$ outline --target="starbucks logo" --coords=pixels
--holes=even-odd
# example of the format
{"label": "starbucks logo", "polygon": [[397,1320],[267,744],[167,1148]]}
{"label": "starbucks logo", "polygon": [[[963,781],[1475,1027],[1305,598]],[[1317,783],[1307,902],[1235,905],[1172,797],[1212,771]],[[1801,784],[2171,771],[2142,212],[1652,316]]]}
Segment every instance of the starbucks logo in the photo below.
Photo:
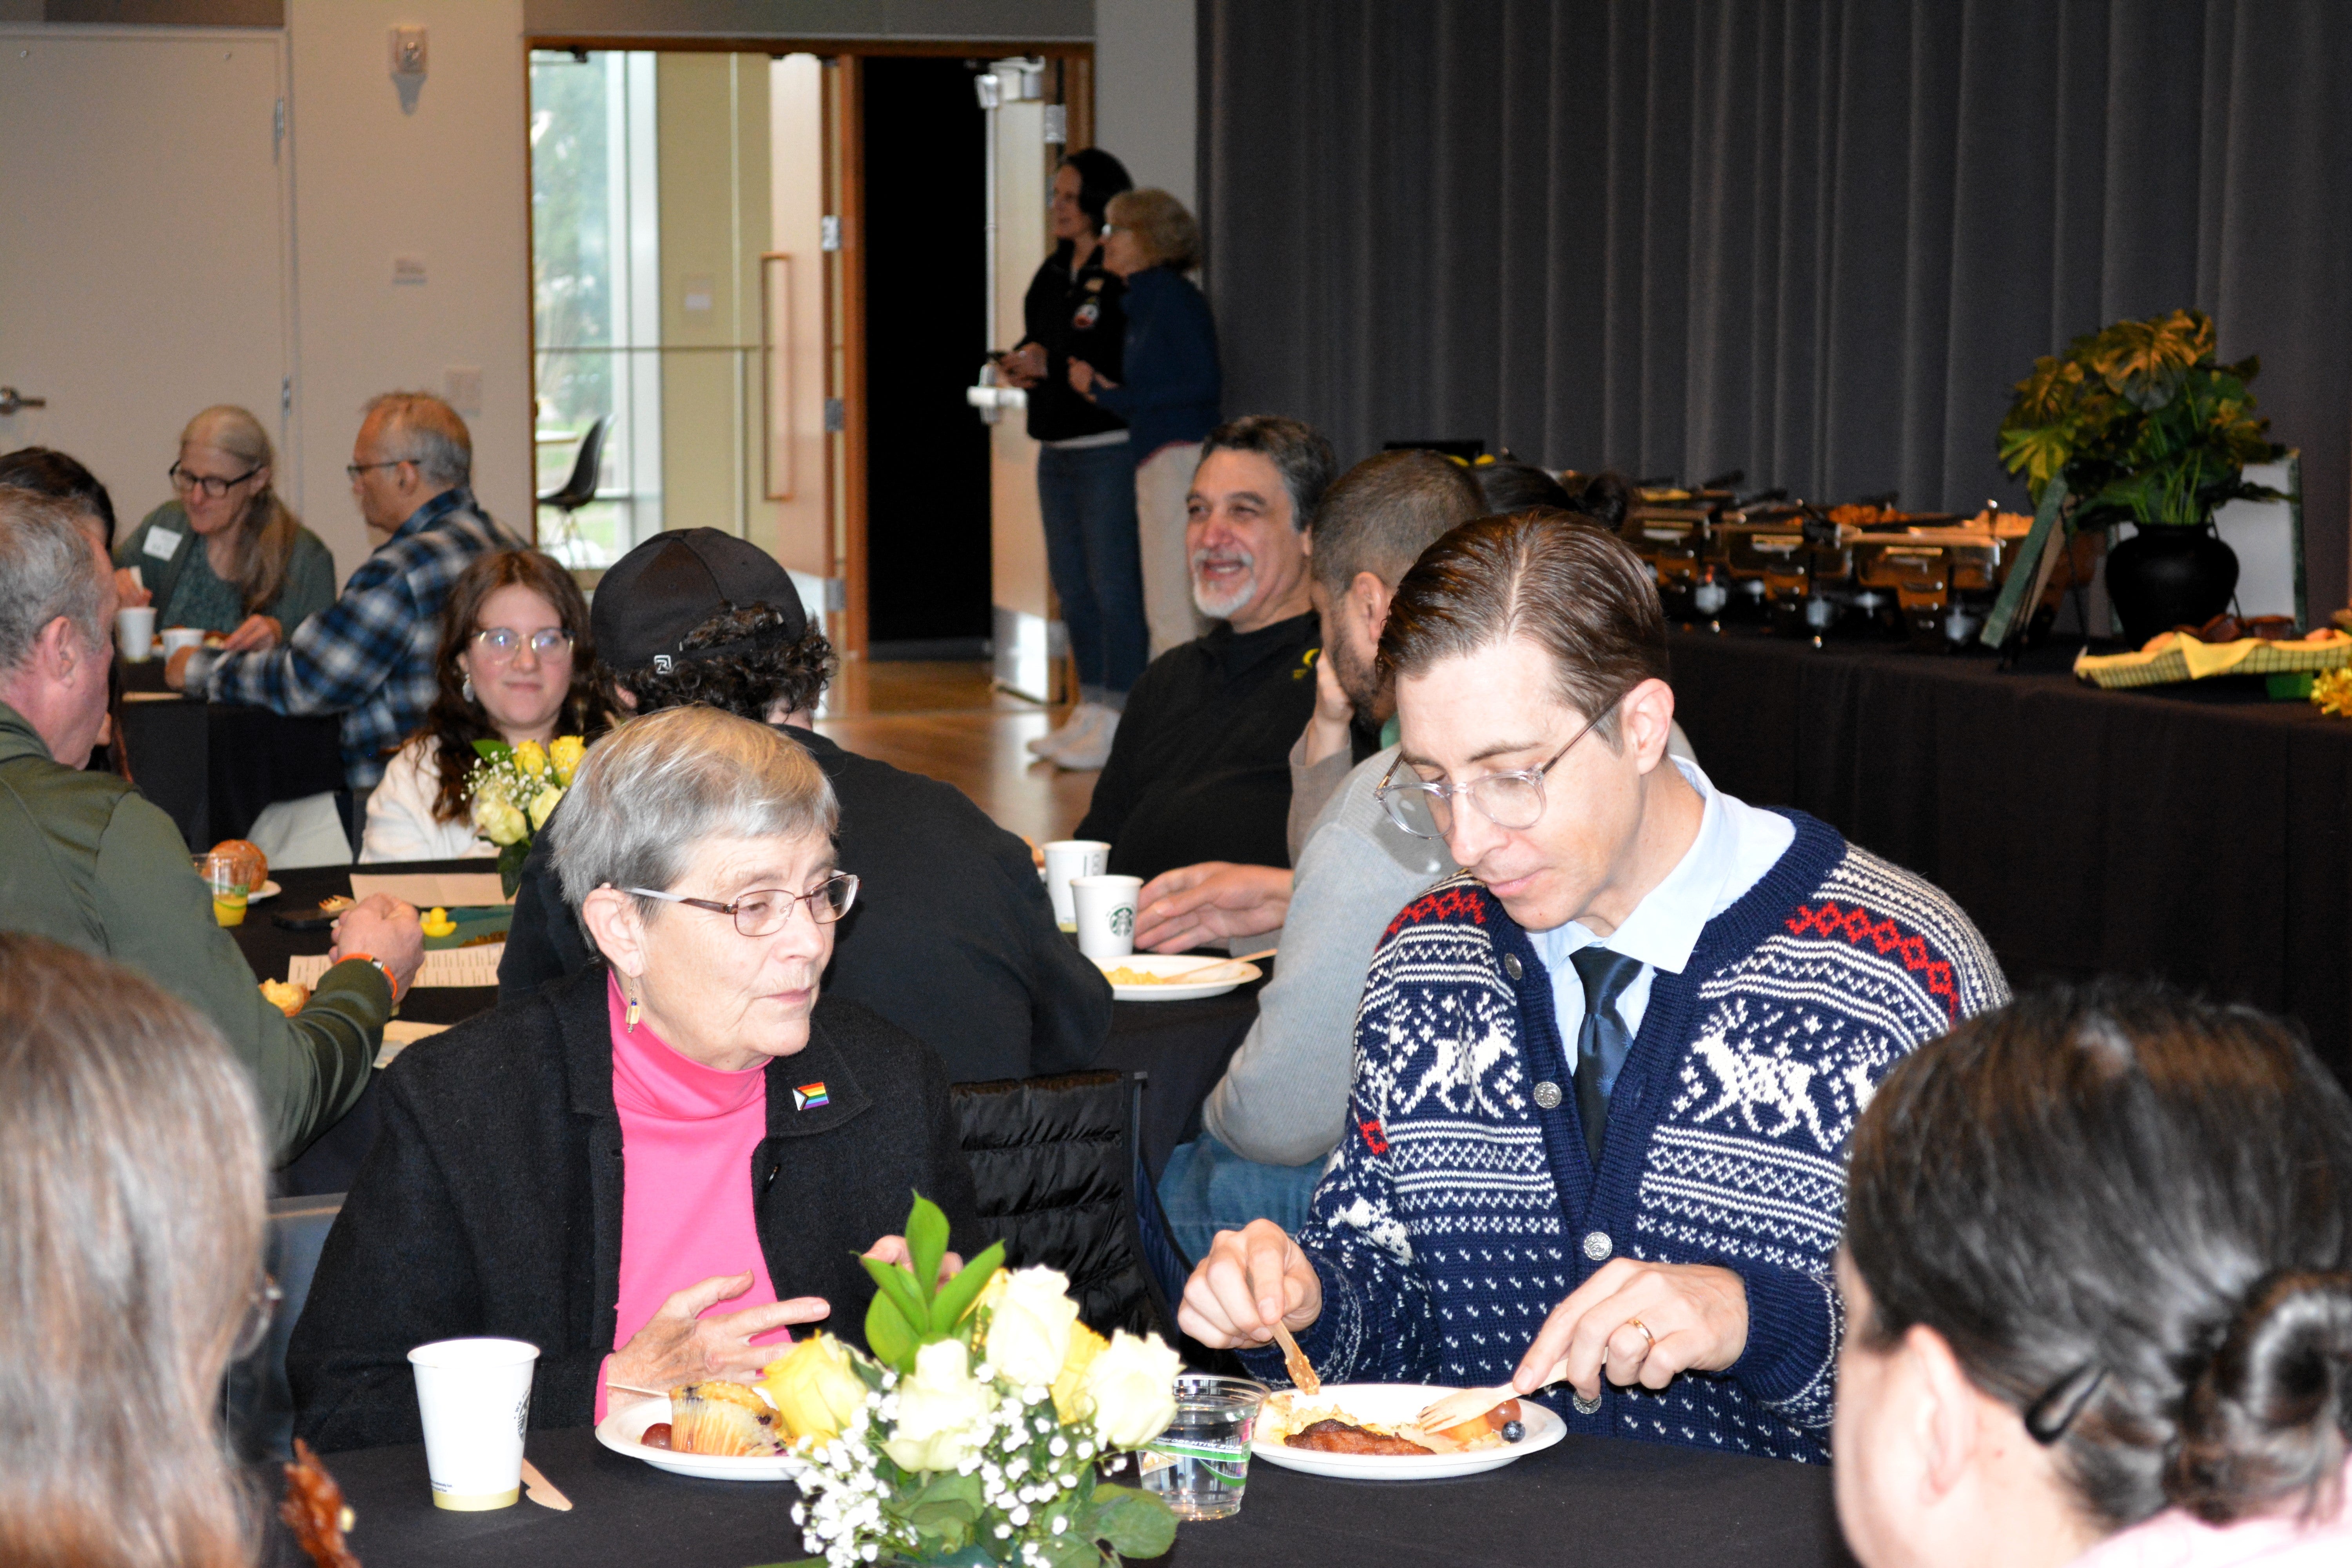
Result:
{"label": "starbucks logo", "polygon": [[1119,907],[1111,911],[1109,922],[1113,934],[1123,937],[1131,935],[1134,926],[1134,910],[1128,907]]}

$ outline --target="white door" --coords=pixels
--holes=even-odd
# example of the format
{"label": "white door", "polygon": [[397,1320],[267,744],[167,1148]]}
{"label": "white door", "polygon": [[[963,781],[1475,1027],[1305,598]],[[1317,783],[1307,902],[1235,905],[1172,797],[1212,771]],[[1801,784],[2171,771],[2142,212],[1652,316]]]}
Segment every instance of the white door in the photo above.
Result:
{"label": "white door", "polygon": [[77,456],[109,487],[124,530],[170,495],[167,479],[180,429],[197,410],[220,402],[246,405],[276,435],[289,501],[299,468],[287,426],[289,353],[287,179],[281,160],[284,47],[282,32],[0,27],[0,384],[45,404],[0,415],[0,452],[39,443]]}

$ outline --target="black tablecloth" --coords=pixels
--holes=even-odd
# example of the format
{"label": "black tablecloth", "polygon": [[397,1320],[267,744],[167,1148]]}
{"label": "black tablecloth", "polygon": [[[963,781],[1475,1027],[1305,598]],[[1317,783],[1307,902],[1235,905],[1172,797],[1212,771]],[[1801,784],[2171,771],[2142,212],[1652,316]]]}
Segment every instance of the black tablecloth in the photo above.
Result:
{"label": "black tablecloth", "polygon": [[[1191,1002],[1114,1004],[1111,1034],[1096,1066],[1147,1073],[1141,1142],[1148,1168],[1155,1180],[1172,1149],[1194,1131],[1200,1107],[1255,1018],[1263,979],[1216,998]],[[255,905],[234,934],[257,977],[284,980],[292,955],[326,952],[331,942],[328,931],[286,931],[273,918],[278,912],[314,908],[326,896],[350,893],[351,866],[273,871],[285,892],[268,904]],[[282,1193],[296,1195],[344,1191],[375,1134],[379,1121],[373,1083],[352,1111],[280,1175]],[[426,988],[413,990],[402,1000],[400,1016],[416,1022],[455,1024],[496,1005],[495,988]],[[493,870],[487,858],[361,867],[362,874]]]}
{"label": "black tablecloth", "polygon": [[2103,692],[2071,677],[2072,647],[2043,648],[2005,671],[1990,654],[1953,657],[1728,633],[1677,632],[1670,638],[1679,718],[1712,781],[1752,804],[1797,805],[1946,889],[1980,926],[2014,984],[2097,974],[2157,975],[2297,1019],[2336,1072],[2352,1081],[2352,721],[2328,718],[2306,703],[2267,701],[2257,680],[2226,678],[2141,692]]}
{"label": "black tablecloth", "polygon": [[[1640,1563],[1647,1568],[1795,1568],[1851,1563],[1838,1538],[1827,1468],[1641,1443],[1570,1436],[1560,1446],[1486,1475],[1445,1481],[1385,1484],[1328,1480],[1254,1463],[1242,1511],[1231,1520],[1183,1524],[1164,1568],[1343,1568],[1579,1563]],[[787,1485],[703,1481],[677,1477],[601,1448],[587,1429],[530,1433],[528,1456],[575,1507],[560,1513],[526,1501],[493,1513],[455,1513],[432,1508],[421,1447],[362,1450],[326,1458],[357,1514],[350,1545],[367,1567],[598,1568],[742,1568],[806,1556],[788,1512],[795,1493]]]}
{"label": "black tablecloth", "polygon": [[225,838],[244,837],[265,805],[345,788],[338,717],[289,718],[266,710],[175,698],[158,700],[126,700],[121,710],[121,737],[136,784],[145,796],[170,816],[194,854]]}

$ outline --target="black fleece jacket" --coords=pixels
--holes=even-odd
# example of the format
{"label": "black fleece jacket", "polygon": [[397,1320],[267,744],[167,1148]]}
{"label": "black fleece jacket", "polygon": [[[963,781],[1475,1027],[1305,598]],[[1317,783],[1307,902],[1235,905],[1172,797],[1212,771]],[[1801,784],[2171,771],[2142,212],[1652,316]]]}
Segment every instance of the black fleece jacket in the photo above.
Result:
{"label": "black fleece jacket", "polygon": [[[383,1127],[331,1229],[287,1357],[299,1434],[322,1451],[422,1441],[409,1349],[442,1338],[485,1335],[520,1338],[541,1347],[530,1421],[534,1427],[577,1427],[592,1421],[599,1370],[616,1333],[623,1194],[622,1132],[613,1093],[607,971],[601,962],[569,981],[410,1047],[382,1077]],[[901,1231],[915,1190],[945,1209],[958,1249],[975,1251],[973,1184],[959,1142],[945,1070],[921,1042],[854,1003],[820,1000],[806,1048],[766,1068],[768,1131],[748,1170],[762,1251],[779,1298],[817,1294],[833,1305],[826,1329],[859,1345],[872,1284],[856,1258],[879,1237]],[[822,1079],[830,1103],[796,1111],[792,1087]]]}

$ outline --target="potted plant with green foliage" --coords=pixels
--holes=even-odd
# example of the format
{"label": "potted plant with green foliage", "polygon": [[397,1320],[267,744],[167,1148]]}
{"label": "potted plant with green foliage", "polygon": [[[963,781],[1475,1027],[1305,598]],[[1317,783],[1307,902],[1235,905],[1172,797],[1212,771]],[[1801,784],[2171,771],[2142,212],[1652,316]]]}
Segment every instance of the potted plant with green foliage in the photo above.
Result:
{"label": "potted plant with green foliage", "polygon": [[2276,460],[2286,448],[2270,441],[2247,384],[2259,374],[2259,358],[2219,363],[2212,321],[2200,310],[2181,310],[2147,321],[2123,321],[2074,340],[2063,356],[2042,356],[2021,383],[2000,430],[2000,455],[2010,473],[2023,473],[2037,506],[2053,479],[2064,479],[2070,533],[2134,523],[2137,535],[2110,549],[2106,573],[2107,592],[2127,637],[2137,642],[2180,624],[2198,625],[2228,608],[2236,587],[2239,562],[2212,527],[2215,510],[2232,498],[2277,499],[2279,492],[2243,479],[2245,464]]}

